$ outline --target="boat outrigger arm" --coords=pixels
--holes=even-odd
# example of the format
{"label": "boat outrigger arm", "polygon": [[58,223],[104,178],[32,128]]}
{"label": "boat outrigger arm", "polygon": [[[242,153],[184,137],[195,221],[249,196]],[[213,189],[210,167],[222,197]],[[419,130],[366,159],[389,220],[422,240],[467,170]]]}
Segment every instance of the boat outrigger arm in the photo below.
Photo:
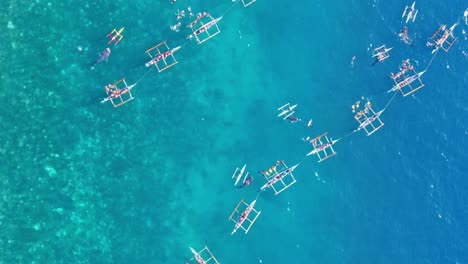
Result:
{"label": "boat outrigger arm", "polygon": [[[379,47],[375,49],[374,48],[374,54],[373,53],[372,57],[376,57],[380,55],[381,54],[386,54],[387,52],[392,50],[393,48],[394,47],[388,48],[386,48],[385,45],[383,45]],[[384,49],[383,51],[379,51],[378,50],[382,49],[383,47]],[[375,51],[377,51],[379,52],[375,52]]]}
{"label": "boat outrigger arm", "polygon": [[201,26],[191,34],[187,36],[187,39],[191,39],[196,36],[204,32],[209,29],[214,25],[218,23],[223,17],[224,16],[221,16]]}

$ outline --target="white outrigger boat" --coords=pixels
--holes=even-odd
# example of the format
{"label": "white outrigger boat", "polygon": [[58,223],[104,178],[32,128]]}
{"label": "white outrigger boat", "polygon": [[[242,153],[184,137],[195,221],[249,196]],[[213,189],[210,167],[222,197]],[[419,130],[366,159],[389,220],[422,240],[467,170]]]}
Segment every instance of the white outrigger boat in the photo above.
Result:
{"label": "white outrigger boat", "polygon": [[[211,17],[212,16],[207,13],[202,16],[198,18],[188,26],[193,29],[193,33],[187,36],[187,40],[188,39],[196,38],[198,43],[200,44],[209,39],[220,33],[219,26],[218,28],[217,23],[223,18],[222,16],[215,19]],[[193,27],[202,17],[207,17],[211,20],[205,24],[202,23],[200,27],[199,27],[195,30],[194,31]],[[207,34],[207,38],[201,39],[197,36],[204,32],[208,33]],[[216,31],[213,33],[209,33],[209,29],[213,27],[216,27]]]}
{"label": "white outrigger boat", "polygon": [[[300,165],[298,164],[291,167],[287,167],[283,160],[282,162],[277,162],[274,166],[266,170],[260,172],[263,174],[267,181],[259,190],[259,192],[263,191],[270,187],[274,190],[276,195],[293,185],[296,181],[292,172]],[[289,180],[285,180],[286,176],[290,176],[292,178]],[[277,166],[279,166],[282,165],[281,169],[277,169]],[[282,186],[274,186],[278,183],[278,184]]]}
{"label": "white outrigger boat", "polygon": [[377,48],[375,48],[372,54],[372,57],[376,57],[376,62],[380,62],[388,58],[389,57],[389,53],[387,53],[393,49],[393,47],[387,49],[385,44],[381,46]]}
{"label": "white outrigger boat", "polygon": [[277,109],[279,111],[281,111],[279,115],[278,113],[278,117],[280,117],[284,115],[283,120],[285,120],[296,112],[294,110],[298,105],[296,104],[291,106],[290,103],[288,103],[282,106]]}
{"label": "white outrigger boat", "polygon": [[390,77],[391,77],[395,85],[391,89],[387,91],[388,93],[397,91],[398,89],[402,94],[403,96],[407,96],[424,87],[426,85],[422,81],[420,77],[427,71],[427,67],[424,71],[418,72],[417,73],[414,67],[411,63],[409,59],[405,59],[402,63],[399,68],[399,72],[396,74],[391,73]]}
{"label": "white outrigger boat", "polygon": [[402,15],[402,19],[406,14],[406,23],[408,23],[412,18],[412,22],[414,22],[418,13],[418,11],[419,10],[415,9],[415,3],[417,2],[412,2],[414,3],[410,6],[412,7],[406,6]]}
{"label": "white outrigger boat", "polygon": [[[432,54],[433,54],[440,48],[442,48],[445,52],[449,52],[448,51],[458,38],[453,35],[454,28],[458,25],[458,21],[454,24],[447,30],[445,25],[440,26],[438,30],[437,30],[430,39],[434,42],[433,47]],[[447,44],[446,48],[443,44]],[[439,37],[438,39],[436,38]],[[448,39],[451,38],[450,40]]]}
{"label": "white outrigger boat", "polygon": [[387,91],[387,93],[393,92],[399,90],[403,87],[410,84],[421,77],[425,72],[425,71],[418,73],[414,75],[407,77],[402,81],[393,86],[390,90]]}
{"label": "white outrigger boat", "polygon": [[159,73],[177,64],[178,62],[173,54],[181,48],[181,45],[171,49],[167,44],[166,41],[164,41],[145,51],[151,59],[151,60],[144,65],[147,67],[154,65],[158,70]]}
{"label": "white outrigger boat", "polygon": [[[261,211],[257,211],[254,207],[256,203],[256,199],[249,204],[246,203],[243,198],[241,200],[233,211],[229,218],[229,220],[235,222],[235,225],[233,230],[230,235],[232,235],[237,232],[238,228],[244,230],[246,234],[247,234],[253,224],[254,224],[258,217],[261,213]],[[239,208],[242,205],[247,207],[244,209],[239,217],[237,217],[237,214],[241,212]],[[255,214],[253,218],[254,219],[250,219],[249,216],[252,212]],[[247,219],[248,226],[244,226],[244,222],[245,224]]]}
{"label": "white outrigger boat", "polygon": [[[246,167],[246,163],[241,169],[237,168],[236,169],[232,176],[232,178],[236,178],[234,185],[236,186],[239,182],[241,178],[244,173]],[[247,172],[244,178],[243,182],[245,182],[246,179],[249,173],[250,172]]]}
{"label": "white outrigger boat", "polygon": [[[317,155],[318,159],[318,162],[321,162],[337,154],[333,148],[333,145],[341,139],[334,140],[330,140],[327,135],[329,133],[327,132],[309,141],[311,142],[314,149],[306,155],[308,156],[313,155]],[[321,139],[323,138],[324,140]]]}
{"label": "white outrigger boat", "polygon": [[172,55],[181,48],[181,46],[177,46],[179,47],[176,47],[157,56],[156,57],[145,64],[146,67],[150,67],[150,66],[155,64],[160,61],[165,59]]}

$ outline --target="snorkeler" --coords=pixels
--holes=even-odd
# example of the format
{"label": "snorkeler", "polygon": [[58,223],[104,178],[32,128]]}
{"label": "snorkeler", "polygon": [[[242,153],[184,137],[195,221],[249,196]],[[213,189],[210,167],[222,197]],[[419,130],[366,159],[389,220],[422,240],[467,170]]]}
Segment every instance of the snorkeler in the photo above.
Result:
{"label": "snorkeler", "polygon": [[403,27],[398,36],[399,36],[402,41],[407,44],[411,46],[415,46],[412,44],[412,40],[409,38],[408,33],[408,28],[405,26],[403,26]]}
{"label": "snorkeler", "polygon": [[355,63],[356,57],[357,56],[353,56],[351,62],[351,67],[353,67]]}
{"label": "snorkeler", "polygon": [[253,181],[254,180],[253,177],[249,177],[251,176],[247,177],[246,178],[241,186],[236,187],[238,188],[243,188],[249,186]]}
{"label": "snorkeler", "polygon": [[290,116],[286,119],[290,120],[291,123],[296,123],[302,120],[300,119],[297,118],[297,117],[290,115],[292,116]]}

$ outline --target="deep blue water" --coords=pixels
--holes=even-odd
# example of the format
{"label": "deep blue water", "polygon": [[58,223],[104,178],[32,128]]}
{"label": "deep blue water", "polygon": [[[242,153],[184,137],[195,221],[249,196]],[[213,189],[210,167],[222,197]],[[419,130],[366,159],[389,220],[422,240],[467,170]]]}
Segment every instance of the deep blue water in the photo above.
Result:
{"label": "deep blue water", "polygon": [[[151,2],[139,0],[130,3],[123,1],[86,3],[78,1],[9,1],[0,7],[0,21],[3,26],[0,56],[3,62],[0,90],[0,185],[0,261],[6,263],[181,263],[191,257],[188,245],[200,250],[206,244],[221,263],[319,263],[468,263],[467,159],[468,110],[467,105],[467,27],[462,20],[454,32],[459,39],[448,52],[439,51],[422,79],[426,86],[409,97],[397,95],[382,115],[384,127],[368,138],[363,132],[348,134],[357,127],[350,106],[362,96],[372,101],[375,111],[384,108],[393,95],[385,92],[393,85],[388,73],[396,71],[401,61],[410,57],[418,70],[424,70],[431,60],[430,50],[424,44],[440,24],[453,25],[467,7],[461,1],[417,3],[418,18],[407,26],[415,47],[406,46],[397,36],[402,26],[401,13],[407,3],[389,4],[385,1],[293,2],[260,0],[245,9],[227,0],[216,3],[179,1],[171,6],[169,1]],[[264,180],[257,172],[269,167],[279,159],[290,165],[303,161],[294,174],[298,182],[276,197],[270,189],[260,194],[255,208],[263,212],[247,235],[240,232],[230,235],[234,224],[226,220],[240,199],[253,200]],[[175,23],[174,12],[190,5],[196,13],[206,10],[216,16],[225,15],[219,26],[222,32],[202,45],[186,41],[187,28],[176,34],[168,28]],[[171,46],[183,45],[176,55],[178,64],[164,72],[148,71],[143,65],[149,60],[144,51],[164,40]],[[103,86],[124,77],[131,83],[139,81],[133,92],[136,99],[119,108],[98,102],[105,96]],[[320,135],[326,131],[334,139],[343,138],[334,146],[338,154],[320,164],[315,157],[303,158],[312,149],[300,137]],[[99,52],[108,46],[105,36],[111,29],[126,27],[122,42],[113,47],[109,61],[90,69]],[[296,114],[305,121],[313,117],[313,127],[307,128],[303,123],[291,124],[276,117],[276,108],[287,102],[299,104]],[[230,177],[235,168],[244,164],[256,180],[246,189],[234,189]],[[383,44],[393,48],[389,59],[372,67],[371,50]],[[354,66],[349,65],[354,55],[356,59]]]}

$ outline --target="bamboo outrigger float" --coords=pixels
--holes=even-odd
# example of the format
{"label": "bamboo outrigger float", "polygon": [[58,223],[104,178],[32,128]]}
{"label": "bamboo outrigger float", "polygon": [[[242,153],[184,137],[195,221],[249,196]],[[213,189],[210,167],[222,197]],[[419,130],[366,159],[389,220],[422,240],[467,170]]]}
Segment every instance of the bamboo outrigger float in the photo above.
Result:
{"label": "bamboo outrigger float", "polygon": [[293,116],[295,112],[294,109],[299,105],[295,104],[296,105],[290,105],[290,103],[288,103],[278,108],[277,111],[279,111],[278,117],[282,117],[284,121],[285,120]]}
{"label": "bamboo outrigger float", "polygon": [[376,61],[371,65],[374,65],[379,62],[381,62],[388,58],[389,56],[389,51],[393,49],[394,48],[386,48],[386,45],[383,45],[379,47],[374,49],[373,54],[372,52],[372,57],[375,57],[376,59]]}
{"label": "bamboo outrigger float", "polygon": [[402,18],[404,18],[406,14],[406,22],[407,24],[411,19],[413,23],[414,22],[418,13],[418,11],[415,7],[416,2],[412,2],[414,3],[410,6],[412,7],[406,6],[402,15]]}

